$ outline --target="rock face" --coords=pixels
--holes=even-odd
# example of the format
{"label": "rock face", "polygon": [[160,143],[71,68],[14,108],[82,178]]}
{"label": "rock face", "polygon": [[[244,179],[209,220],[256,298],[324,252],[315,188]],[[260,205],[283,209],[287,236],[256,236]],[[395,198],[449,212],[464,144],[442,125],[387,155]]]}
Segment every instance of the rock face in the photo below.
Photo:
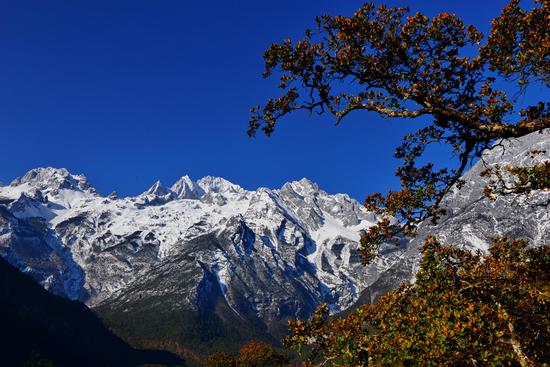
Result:
{"label": "rock face", "polygon": [[[419,250],[425,237],[432,235],[444,243],[472,250],[486,251],[489,247],[493,236],[502,235],[527,239],[532,246],[550,245],[550,191],[533,192],[529,197],[508,195],[498,197],[493,201],[487,199],[483,193],[483,189],[486,184],[486,179],[480,176],[481,171],[496,164],[503,166],[527,166],[550,159],[550,129],[540,133],[532,133],[521,138],[505,141],[485,153],[482,159],[464,175],[465,185],[460,189],[455,189],[444,199],[443,204],[448,213],[435,225],[427,223],[420,226],[418,237],[412,240],[402,258],[381,275],[376,281],[365,289],[358,303],[372,302],[379,296],[397,287],[401,282],[412,280],[417,269],[420,256]],[[541,153],[533,155],[531,151],[538,151]]]}
{"label": "rock face", "polygon": [[215,293],[231,312],[238,316],[252,318],[267,324],[290,317],[305,317],[318,303],[327,302],[335,312],[354,304],[363,289],[376,280],[379,274],[398,260],[407,247],[396,249],[391,244],[379,261],[366,269],[361,265],[357,250],[359,233],[376,222],[376,218],[357,202],[345,194],[329,195],[308,179],[288,183],[276,190],[262,188],[251,192],[220,177],[205,177],[195,182],[185,175],[169,188],[157,181],[149,190],[135,197],[120,198],[115,194],[104,197],[91,187],[84,176],[73,175],[63,169],[38,168],[13,181],[9,186],[0,187],[0,254],[11,263],[30,275],[51,292],[85,302],[92,307],[115,299],[119,301],[162,295],[177,295],[177,303],[165,307],[181,307],[196,312]]}

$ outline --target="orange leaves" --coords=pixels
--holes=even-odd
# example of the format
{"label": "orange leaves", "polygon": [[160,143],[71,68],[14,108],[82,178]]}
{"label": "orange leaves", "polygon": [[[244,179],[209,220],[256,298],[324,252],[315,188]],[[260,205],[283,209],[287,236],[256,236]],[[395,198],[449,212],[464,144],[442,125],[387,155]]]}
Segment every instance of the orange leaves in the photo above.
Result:
{"label": "orange leaves", "polygon": [[[549,8],[547,1],[540,1],[531,9],[522,11],[517,0],[513,0],[493,22],[490,38],[474,57],[460,56],[476,50],[483,36],[474,26],[467,26],[453,14],[443,13],[431,19],[420,13],[409,15],[408,9],[366,4],[351,16],[317,17],[318,36],[306,30],[306,39],[293,44],[290,39],[273,45],[265,52],[266,76],[279,71],[282,96],[268,100],[265,106],[253,108],[248,133],[253,136],[260,127],[269,136],[281,118],[297,110],[332,114],[338,123],[354,110],[372,111],[386,117],[414,118],[430,114],[433,123],[406,136],[394,155],[403,162],[395,171],[403,187],[386,195],[375,193],[365,199],[366,208],[382,215],[382,219],[361,236],[361,255],[366,264],[376,257],[379,243],[400,234],[414,236],[416,225],[429,218],[434,221],[444,214],[439,204],[452,187],[462,185],[460,177],[468,163],[498,139],[516,137],[550,127],[550,105],[542,102],[520,111],[521,120],[509,123],[502,122],[517,116],[505,92],[494,87],[519,76],[518,82],[523,89],[532,78],[549,83],[548,57],[550,53]],[[308,321],[288,322],[291,334],[284,342],[301,352],[307,347],[342,366],[374,365],[469,365],[504,365],[517,363],[510,343],[510,325],[520,325],[516,329],[530,359],[548,359],[550,299],[549,248],[527,250],[523,241],[496,239],[487,257],[440,245],[430,237],[422,249],[421,267],[414,286],[405,286],[381,298],[376,305],[362,307],[349,317],[337,320],[331,319],[326,305],[320,307]],[[482,174],[493,179],[485,190],[486,195],[496,200],[498,194],[522,194],[550,188],[550,161],[529,167],[490,168]],[[459,158],[459,169],[436,169],[433,164],[417,165],[429,144],[449,144]],[[505,174],[516,178],[513,186],[504,181]],[[399,224],[390,221],[384,214],[395,216]],[[546,332],[532,334],[529,330],[542,330]],[[496,73],[487,73],[487,66]]]}
{"label": "orange leaves", "polygon": [[236,367],[236,360],[234,356],[229,353],[223,352],[216,352],[211,354],[207,357],[204,367]]}
{"label": "orange leaves", "polygon": [[[419,365],[516,365],[516,357],[510,344],[510,324],[523,325],[517,339],[521,340],[523,349],[534,365],[548,357],[546,349],[548,337],[531,331],[550,329],[548,306],[550,294],[540,300],[541,286],[550,279],[548,262],[550,249],[526,249],[526,242],[495,239],[494,251],[489,255],[474,254],[439,244],[435,239],[429,238],[424,246],[421,267],[415,285],[404,286],[379,298],[377,304],[370,306],[363,306],[346,318],[329,319],[326,308],[319,309],[310,320],[304,323],[306,332],[299,337],[295,334],[289,346],[294,346],[301,340],[312,349],[311,361],[316,361],[315,356],[322,355],[322,360],[332,360],[336,366],[386,365],[410,364]],[[505,280],[510,275],[514,281]]]}
{"label": "orange leaves", "polygon": [[[378,244],[385,240],[399,241],[394,237],[399,234],[414,236],[418,224],[428,219],[435,223],[445,213],[439,203],[452,187],[461,185],[461,176],[469,163],[479,157],[482,151],[500,139],[515,137],[550,127],[550,108],[542,102],[521,111],[521,121],[503,122],[517,118],[513,105],[504,91],[497,88],[507,77],[519,73],[522,79],[539,78],[549,84],[547,56],[550,52],[549,10],[545,1],[528,11],[520,10],[518,1],[512,1],[495,21],[489,41],[472,57],[466,56],[476,50],[483,36],[474,26],[467,26],[454,14],[442,13],[431,19],[420,13],[410,15],[408,9],[366,4],[351,16],[321,16],[316,19],[318,30],[316,35],[306,30],[306,38],[293,43],[290,39],[271,46],[264,54],[266,66],[264,76],[279,72],[282,96],[268,100],[264,106],[253,108],[248,132],[252,137],[260,128],[267,136],[273,133],[279,120],[297,110],[332,114],[337,125],[353,111],[375,112],[386,118],[415,118],[430,114],[433,122],[405,139],[394,155],[403,161],[396,171],[402,187],[385,195],[378,193],[367,197],[365,206],[376,213],[394,216],[400,224],[392,224],[382,221],[361,237],[363,261],[368,263],[376,257]],[[458,162],[436,170],[433,164],[417,164],[430,144],[449,144],[458,158]],[[526,191],[533,181],[538,187],[547,185],[548,171],[537,166],[537,170],[515,172]],[[486,189],[486,195],[495,200],[496,192]],[[487,65],[497,73],[488,73]],[[521,193],[518,188],[510,193]]]}
{"label": "orange leaves", "polygon": [[545,160],[532,166],[524,167],[512,167],[508,166],[502,167],[496,165],[487,168],[481,172],[481,175],[489,179],[483,190],[485,196],[492,200],[496,200],[497,195],[508,195],[512,194],[525,196],[528,200],[532,193],[541,190],[550,191],[550,160]]}
{"label": "orange leaves", "polygon": [[[364,202],[367,209],[382,215],[382,219],[361,236],[361,255],[366,264],[377,256],[379,243],[401,234],[414,237],[416,225],[428,218],[435,222],[444,212],[438,205],[451,188],[463,184],[460,178],[468,163],[498,139],[515,137],[550,127],[550,105],[542,102],[519,111],[522,120],[504,123],[517,117],[506,93],[495,87],[513,76],[524,89],[532,78],[550,83],[547,57],[550,53],[549,8],[547,1],[540,1],[530,10],[521,10],[519,0],[513,0],[493,22],[490,38],[474,57],[460,56],[476,50],[483,36],[474,26],[467,26],[453,14],[443,13],[431,19],[420,13],[409,15],[408,9],[366,4],[351,16],[317,17],[318,36],[306,30],[306,39],[293,44],[290,39],[273,45],[265,52],[266,77],[277,71],[281,73],[279,86],[284,92],[281,97],[268,100],[265,106],[253,108],[248,133],[253,136],[260,127],[269,136],[281,118],[297,110],[332,114],[338,123],[354,110],[372,111],[386,117],[414,118],[430,114],[432,124],[404,137],[394,156],[403,162],[395,171],[402,185],[400,190],[369,195]],[[302,353],[307,348],[340,366],[379,365],[513,365],[517,362],[509,342],[511,335],[509,325],[516,326],[525,351],[534,360],[548,359],[550,299],[549,247],[538,250],[524,248],[526,244],[519,240],[496,239],[489,255],[484,256],[440,245],[434,238],[428,238],[422,250],[421,268],[413,285],[405,286],[379,299],[376,305],[362,307],[345,319],[330,319],[327,305],[320,307],[308,321],[289,322],[291,334],[284,343]],[[495,176],[484,192],[495,200],[498,194],[525,194],[535,190],[550,190],[550,162],[542,162],[530,167],[491,168],[482,173],[488,177]],[[429,144],[448,143],[459,158],[458,169],[436,169],[432,163],[417,164]],[[505,174],[516,178],[513,186],[504,181]],[[392,223],[384,214],[397,217]],[[495,73],[487,73],[487,65]],[[529,330],[544,330],[540,334]]]}
{"label": "orange leaves", "polygon": [[539,79],[548,84],[550,80],[547,57],[550,52],[550,34],[548,30],[550,26],[550,7],[544,3],[527,11],[522,10],[519,1],[513,0],[502,11],[499,17],[493,20],[491,32],[487,44],[482,47],[481,54],[489,60],[491,69],[499,72],[506,76],[510,76],[515,74],[519,76],[518,81],[520,85],[525,83],[532,79]]}
{"label": "orange leaves", "polygon": [[239,356],[237,359],[237,365],[240,367],[280,367],[284,366],[288,363],[288,359],[285,355],[274,349],[271,345],[253,340],[244,345],[239,352]]}

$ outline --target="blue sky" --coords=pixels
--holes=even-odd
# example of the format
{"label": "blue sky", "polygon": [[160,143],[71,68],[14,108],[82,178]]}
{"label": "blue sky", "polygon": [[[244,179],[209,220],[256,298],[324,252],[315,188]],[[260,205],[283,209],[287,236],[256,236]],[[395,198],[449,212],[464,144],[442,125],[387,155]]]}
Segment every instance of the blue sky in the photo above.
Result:
{"label": "blue sky", "polygon": [[[40,166],[65,167],[74,173],[85,173],[93,185],[106,195],[114,189],[124,196],[143,192],[157,179],[168,185],[185,173],[196,179],[206,175],[222,176],[250,190],[259,186],[277,187],[290,180],[308,177],[330,192],[346,192],[361,200],[367,193],[395,186],[393,150],[405,132],[415,127],[417,123],[382,120],[372,114],[356,114],[337,128],[326,118],[300,113],[285,119],[271,138],[261,136],[251,139],[246,136],[249,108],[278,93],[275,80],[262,80],[262,53],[270,43],[301,36],[305,28],[312,26],[314,16],[322,13],[350,15],[362,2],[329,0],[299,1],[28,1],[0,1],[0,128],[0,180],[8,182],[32,168]],[[484,30],[506,2],[496,0],[488,1],[424,0],[420,1],[389,1],[393,5],[406,5],[431,15],[441,11],[454,12]]]}

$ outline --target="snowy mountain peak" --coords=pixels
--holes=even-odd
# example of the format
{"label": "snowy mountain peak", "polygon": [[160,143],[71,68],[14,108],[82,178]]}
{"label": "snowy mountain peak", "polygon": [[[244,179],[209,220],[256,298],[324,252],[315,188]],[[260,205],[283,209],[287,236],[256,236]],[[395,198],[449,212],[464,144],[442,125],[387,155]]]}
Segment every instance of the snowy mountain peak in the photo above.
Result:
{"label": "snowy mountain peak", "polygon": [[173,192],[171,190],[163,186],[160,180],[158,180],[143,194],[145,195],[164,196],[169,195]]}
{"label": "snowy mountain peak", "polygon": [[295,181],[290,182],[283,185],[282,190],[291,190],[303,196],[310,196],[315,193],[320,191],[319,185],[312,181],[306,178],[302,178],[301,180]]}
{"label": "snowy mountain peak", "polygon": [[[189,243],[205,238],[212,241],[207,247],[199,246],[205,251],[218,241],[223,250],[206,254],[199,260],[219,272],[228,288],[232,283],[228,277],[239,277],[238,271],[226,264],[246,261],[252,266],[246,280],[255,288],[258,277],[271,277],[270,271],[278,273],[280,282],[288,276],[302,278],[298,281],[308,283],[309,300],[328,301],[338,308],[344,307],[354,300],[355,288],[361,289],[366,286],[365,272],[359,269],[359,263],[347,259],[356,251],[359,230],[368,229],[376,219],[355,201],[346,201],[322,191],[317,184],[305,179],[287,185],[289,190],[273,190],[265,188],[249,191],[220,177],[208,176],[196,181],[186,176],[181,177],[169,189],[157,181],[144,193],[135,197],[118,198],[114,193],[106,197],[81,191],[84,176],[71,176],[66,170],[37,169],[16,180],[12,186],[0,188],[0,224],[14,217],[2,217],[2,204],[15,217],[31,221],[42,217],[43,233],[47,233],[36,256],[48,256],[52,250],[60,259],[44,268],[37,268],[33,272],[41,282],[54,277],[55,288],[59,293],[85,300],[91,304],[100,302],[158,265],[188,250]],[[59,195],[47,194],[36,187],[52,186],[52,182],[61,185],[68,181],[75,189],[61,189]],[[325,287],[345,289],[345,296],[325,299]],[[256,306],[259,314],[267,313],[272,302],[267,298]],[[264,259],[274,264],[256,274],[254,269],[262,266]],[[24,257],[18,253],[18,245],[13,246],[14,259]],[[330,254],[334,245],[343,257]],[[322,269],[310,270],[318,264],[323,263],[327,272]],[[235,307],[237,300],[230,300],[230,304]],[[3,245],[0,235],[0,253]],[[40,258],[39,264],[47,261]],[[350,280],[346,274],[353,274]]]}
{"label": "snowy mountain peak", "polygon": [[175,193],[178,199],[197,199],[201,197],[204,193],[204,192],[194,181],[193,182],[187,174],[176,181],[171,187],[171,191]]}
{"label": "snowy mountain peak", "polygon": [[47,167],[45,168],[36,168],[29,171],[25,175],[14,180],[11,184],[11,186],[17,186],[27,184],[42,191],[47,194],[50,193],[56,196],[62,189],[92,193],[96,193],[95,189],[90,186],[85,175],[73,175],[64,168],[59,168]]}
{"label": "snowy mountain peak", "polygon": [[[550,152],[550,131],[543,135],[533,134],[503,145],[503,151],[491,150],[490,155],[464,175],[465,185],[443,200],[449,214],[437,225],[423,224],[419,230],[419,236],[411,241],[404,238],[398,247],[392,242],[380,245],[380,258],[365,268],[361,261],[359,243],[360,232],[372,226],[379,218],[346,194],[329,194],[307,179],[287,183],[279,189],[260,188],[254,191],[248,191],[222,178],[209,176],[195,182],[185,175],[169,189],[158,182],[141,196],[116,199],[116,194],[105,198],[82,190],[86,178],[50,168],[33,170],[7,187],[0,187],[0,255],[44,285],[49,291],[124,314],[141,311],[144,304],[153,305],[153,313],[178,309],[194,315],[219,305],[244,320],[250,316],[263,321],[266,330],[287,318],[307,318],[319,303],[327,303],[333,312],[348,308],[357,301],[371,300],[411,278],[418,266],[419,250],[423,236],[435,234],[442,242],[472,249],[487,249],[491,237],[498,233],[530,239],[534,245],[548,243],[550,234],[550,213],[546,207],[535,204],[547,201],[550,193],[540,192],[527,199],[537,206],[517,205],[513,198],[503,197],[493,201],[484,199],[483,188],[485,181],[478,176],[485,164],[525,165],[533,160],[527,153],[533,149]],[[42,189],[67,185],[74,189],[60,189],[56,196]],[[196,200],[179,200],[201,192]],[[537,159],[549,159],[547,152]]]}
{"label": "snowy mountain peak", "polygon": [[202,178],[197,181],[198,186],[206,193],[243,193],[246,191],[238,185],[232,183],[224,178],[212,176],[207,176]]}

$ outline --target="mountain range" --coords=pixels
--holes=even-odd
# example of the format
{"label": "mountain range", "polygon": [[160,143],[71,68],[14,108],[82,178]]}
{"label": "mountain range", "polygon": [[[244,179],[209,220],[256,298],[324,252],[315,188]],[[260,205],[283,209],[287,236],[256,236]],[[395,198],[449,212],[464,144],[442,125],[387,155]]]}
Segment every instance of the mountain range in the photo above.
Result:
{"label": "mountain range", "polygon": [[[362,266],[358,252],[359,233],[375,223],[378,219],[346,194],[329,195],[308,179],[288,183],[275,190],[265,188],[249,191],[220,177],[205,177],[196,181],[184,176],[168,188],[157,182],[142,194],[134,197],[119,198],[116,194],[101,196],[83,175],[73,175],[64,169],[37,168],[16,179],[8,186],[0,187],[0,255],[31,276],[52,293],[83,302],[96,310],[124,334],[125,325],[147,327],[143,335],[153,335],[152,330],[166,330],[176,312],[180,312],[185,332],[176,327],[174,332],[195,349],[210,345],[222,345],[226,341],[235,346],[252,337],[276,343],[289,318],[307,317],[319,303],[327,302],[335,313],[351,306],[367,286],[399,259],[406,246],[387,245],[380,260],[368,267]],[[160,320],[142,322],[133,321],[154,317]],[[119,309],[126,310],[120,318]]]}
{"label": "mountain range", "polygon": [[[347,310],[362,302],[372,302],[380,295],[413,278],[419,259],[419,248],[423,238],[434,234],[444,242],[474,250],[487,251],[492,235],[508,233],[529,239],[533,245],[550,244],[550,218],[547,206],[549,192],[537,192],[526,198],[500,197],[491,202],[483,194],[484,179],[478,176],[484,166],[498,164],[524,165],[549,158],[550,134],[549,130],[495,145],[464,177],[465,185],[452,191],[443,202],[448,212],[437,224],[421,224],[418,237],[411,239],[402,238],[399,245],[383,243],[378,260],[365,268],[357,251],[360,232],[372,226],[379,219],[346,194],[329,194],[307,179],[288,183],[277,189],[260,188],[251,192],[220,177],[205,177],[195,181],[185,175],[168,188],[157,182],[139,196],[121,198],[115,193],[105,196],[98,193],[83,175],[74,175],[64,169],[46,168],[33,169],[0,190],[0,255],[52,293],[83,302],[96,311],[117,334],[136,346],[168,349],[184,356],[205,353],[213,349],[234,349],[250,338],[276,343],[285,331],[286,320],[308,317],[316,306],[325,301],[334,313]],[[528,152],[535,149],[544,153],[534,156]]]}

